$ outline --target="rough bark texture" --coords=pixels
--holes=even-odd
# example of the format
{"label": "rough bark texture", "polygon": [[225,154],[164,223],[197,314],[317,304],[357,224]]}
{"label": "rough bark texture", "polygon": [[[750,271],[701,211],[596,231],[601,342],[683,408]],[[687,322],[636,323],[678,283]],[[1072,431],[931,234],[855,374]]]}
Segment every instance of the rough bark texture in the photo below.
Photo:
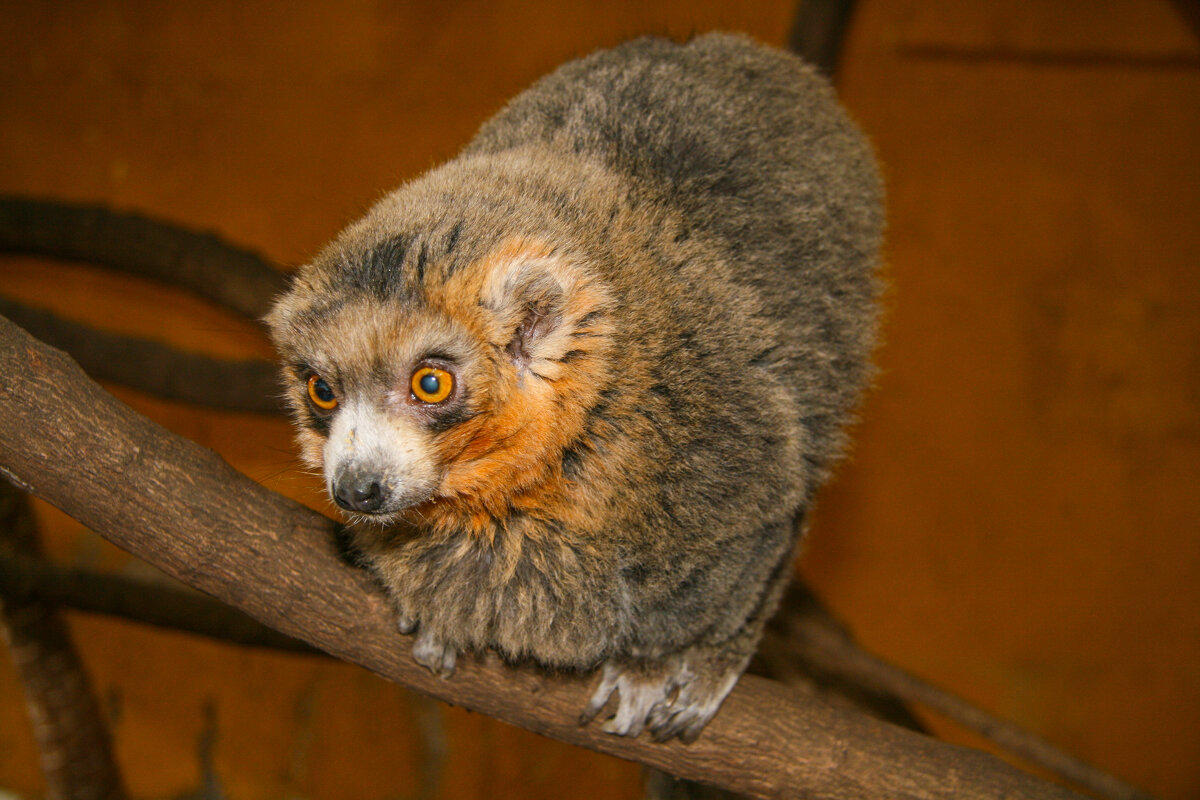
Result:
{"label": "rough bark texture", "polygon": [[434,678],[410,658],[410,639],[395,632],[389,605],[367,576],[342,563],[334,550],[333,522],[248,480],[213,453],[156,426],[106,394],[69,359],[4,320],[0,324],[0,410],[7,422],[0,431],[0,472],[20,488],[43,497],[120,546],[143,557],[184,582],[229,602],[270,626],[419,691],[557,739],[644,763],[678,775],[758,797],[859,798],[1072,797],[1071,792],[1030,777],[981,752],[947,745],[817,701],[802,701],[781,685],[749,675],[741,681],[718,716],[694,745],[657,744],[614,737],[576,723],[590,688],[589,676],[548,674],[531,667],[508,667],[493,656],[465,659],[452,679]]}

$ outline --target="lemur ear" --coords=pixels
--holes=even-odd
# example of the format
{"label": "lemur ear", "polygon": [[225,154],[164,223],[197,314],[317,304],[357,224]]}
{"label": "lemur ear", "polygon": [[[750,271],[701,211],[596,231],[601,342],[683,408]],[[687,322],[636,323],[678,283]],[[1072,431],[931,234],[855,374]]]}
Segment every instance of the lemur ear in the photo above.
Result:
{"label": "lemur ear", "polygon": [[487,260],[481,302],[493,315],[494,344],[502,348],[519,370],[528,371],[542,378],[556,378],[572,349],[573,335],[602,297],[582,269],[563,256],[544,247],[517,241],[504,247]]}

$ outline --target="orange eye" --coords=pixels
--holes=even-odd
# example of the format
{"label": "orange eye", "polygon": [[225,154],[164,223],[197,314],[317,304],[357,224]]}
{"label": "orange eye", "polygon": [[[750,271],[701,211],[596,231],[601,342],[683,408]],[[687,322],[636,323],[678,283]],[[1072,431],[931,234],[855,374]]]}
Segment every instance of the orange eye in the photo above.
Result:
{"label": "orange eye", "polygon": [[426,366],[419,369],[413,373],[410,384],[413,395],[422,402],[432,404],[441,402],[447,398],[453,390],[454,378],[449,372],[432,367]]}
{"label": "orange eye", "polygon": [[338,406],[338,398],[326,381],[318,375],[313,374],[307,381],[307,388],[309,399],[319,409],[325,411],[331,411]]}

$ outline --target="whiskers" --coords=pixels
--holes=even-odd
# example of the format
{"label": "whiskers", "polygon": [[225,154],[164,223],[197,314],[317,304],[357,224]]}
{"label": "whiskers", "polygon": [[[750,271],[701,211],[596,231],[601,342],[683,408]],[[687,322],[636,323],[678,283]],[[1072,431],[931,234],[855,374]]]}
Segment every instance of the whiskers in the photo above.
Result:
{"label": "whiskers", "polygon": [[347,511],[341,511],[347,525],[358,527],[372,527],[380,529],[386,529],[406,522],[405,510],[381,514],[364,514]]}
{"label": "whiskers", "polygon": [[310,483],[313,478],[323,486],[324,478],[321,470],[309,467],[299,462],[290,459],[262,468],[266,471],[256,471],[248,476],[258,484],[268,488],[269,485],[292,481]]}

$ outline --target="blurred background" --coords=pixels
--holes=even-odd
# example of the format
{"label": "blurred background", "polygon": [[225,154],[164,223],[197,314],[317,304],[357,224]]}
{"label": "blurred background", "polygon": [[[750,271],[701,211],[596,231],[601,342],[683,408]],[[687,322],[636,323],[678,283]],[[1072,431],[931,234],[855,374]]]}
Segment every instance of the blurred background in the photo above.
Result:
{"label": "blurred background", "polygon": [[[979,0],[861,0],[850,25],[837,81],[842,99],[875,143],[889,184],[888,309],[878,385],[864,406],[853,455],[823,495],[799,569],[868,648],[1164,798],[1200,798],[1200,36],[1200,5],[1188,0]],[[218,234],[286,266],[299,264],[385,191],[454,154],[509,96],[561,62],[636,35],[738,30],[782,46],[796,11],[794,0],[631,0],[404,3],[247,0],[0,2],[0,192],[110,205]],[[639,768],[427,701],[358,668],[314,657],[249,650],[91,615],[67,617],[113,728],[117,756],[135,798],[632,798],[640,795]],[[154,285],[75,264],[6,256],[0,262],[0,295],[100,327],[223,357],[271,356],[260,330],[204,303]],[[276,418],[196,410],[113,387],[116,395],[164,425],[211,448],[264,485],[332,514],[316,480],[297,469],[288,424]],[[0,794],[33,799],[44,791],[18,681],[9,660],[0,657]],[[135,573],[144,568],[51,507],[36,505],[47,551],[59,563]],[[925,719],[944,738],[970,744],[977,740],[932,716]]]}

